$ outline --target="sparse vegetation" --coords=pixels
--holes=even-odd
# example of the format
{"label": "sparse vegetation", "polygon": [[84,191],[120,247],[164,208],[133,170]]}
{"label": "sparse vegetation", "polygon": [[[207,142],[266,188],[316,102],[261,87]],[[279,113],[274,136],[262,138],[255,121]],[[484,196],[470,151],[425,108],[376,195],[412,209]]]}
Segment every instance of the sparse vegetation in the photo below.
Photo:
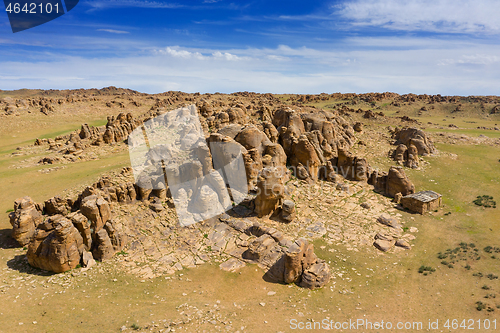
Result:
{"label": "sparse vegetation", "polygon": [[494,253],[492,252],[499,253],[500,253],[500,248],[496,247],[488,246],[487,245],[484,249],[485,252],[490,253]]}
{"label": "sparse vegetation", "polygon": [[479,311],[481,311],[486,308],[486,305],[480,301],[476,302],[476,309]]}
{"label": "sparse vegetation", "polygon": [[472,202],[478,206],[482,206],[486,208],[496,208],[496,202],[494,201],[492,196],[484,195],[483,196],[479,196]]}
{"label": "sparse vegetation", "polygon": [[435,272],[435,269],[429,266],[425,266],[423,265],[419,268],[418,272],[424,275],[427,275],[431,273]]}

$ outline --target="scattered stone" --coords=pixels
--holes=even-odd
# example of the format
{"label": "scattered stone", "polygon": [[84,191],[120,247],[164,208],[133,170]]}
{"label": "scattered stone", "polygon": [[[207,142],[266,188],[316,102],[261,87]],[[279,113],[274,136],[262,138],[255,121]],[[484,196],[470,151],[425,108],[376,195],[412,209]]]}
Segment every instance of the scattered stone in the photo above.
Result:
{"label": "scattered stone", "polygon": [[402,239],[398,239],[395,244],[396,246],[401,247],[407,249],[411,249],[411,246],[406,240]]}
{"label": "scattered stone", "polygon": [[392,228],[398,229],[402,228],[401,224],[399,224],[398,220],[395,218],[387,214],[383,214],[377,218],[377,221],[382,224],[388,226]]}

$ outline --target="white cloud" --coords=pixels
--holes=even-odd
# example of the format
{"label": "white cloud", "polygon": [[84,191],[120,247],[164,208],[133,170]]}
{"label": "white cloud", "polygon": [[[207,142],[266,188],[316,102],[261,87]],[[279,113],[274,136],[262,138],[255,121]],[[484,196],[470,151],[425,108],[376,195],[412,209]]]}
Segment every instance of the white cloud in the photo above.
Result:
{"label": "white cloud", "polygon": [[97,31],[110,32],[108,33],[119,34],[129,34],[129,32],[127,31],[111,29],[97,29]]}
{"label": "white cloud", "polygon": [[161,55],[166,55],[171,56],[176,58],[191,59],[205,60],[214,59],[218,59],[230,61],[237,61],[249,58],[238,56],[228,52],[215,51],[209,50],[201,50],[191,51],[187,49],[177,46],[172,47],[167,47],[163,49],[154,49],[152,54]]}
{"label": "white cloud", "polygon": [[213,52],[212,55],[215,58],[221,58],[230,61],[235,61],[243,59],[241,58],[236,55],[226,52],[215,51],[217,52]]}
{"label": "white cloud", "polygon": [[157,1],[139,0],[90,0],[83,3],[95,9],[100,9],[120,7],[129,7],[152,8],[179,8],[184,6],[179,4],[174,3]]}
{"label": "white cloud", "polygon": [[[33,54],[37,62],[27,61],[0,62],[0,89],[35,88],[54,88],[59,89],[100,87],[114,85],[154,93],[170,90],[180,90],[190,92],[222,92],[247,91],[282,93],[358,92],[384,91],[443,94],[479,95],[496,94],[500,75],[500,46],[476,43],[457,44],[452,41],[430,41],[425,48],[425,41],[416,38],[413,43],[419,47],[413,49],[367,48],[359,47],[365,40],[348,39],[341,50],[319,50],[305,47],[295,48],[284,45],[273,49],[267,48],[232,49],[225,50],[184,48],[172,46],[135,56],[89,59],[48,54]],[[379,42],[390,45],[391,39],[384,37]],[[367,40],[370,44],[377,43],[377,38]],[[399,39],[395,37],[392,43],[397,45]]]}
{"label": "white cloud", "polygon": [[500,62],[500,57],[495,55],[476,54],[474,55],[464,55],[458,58],[446,59],[441,60],[438,64],[443,66],[446,65],[491,65]]}
{"label": "white cloud", "polygon": [[358,25],[380,26],[391,29],[399,30],[440,32],[451,33],[500,33],[500,1],[496,0],[353,0],[334,7],[340,15],[352,21]]}
{"label": "white cloud", "polygon": [[204,59],[204,56],[199,52],[192,52],[185,50],[181,49],[178,47],[167,47],[163,49],[157,49],[153,50],[153,53],[161,55],[168,55],[177,58],[190,59],[192,58],[202,60]]}

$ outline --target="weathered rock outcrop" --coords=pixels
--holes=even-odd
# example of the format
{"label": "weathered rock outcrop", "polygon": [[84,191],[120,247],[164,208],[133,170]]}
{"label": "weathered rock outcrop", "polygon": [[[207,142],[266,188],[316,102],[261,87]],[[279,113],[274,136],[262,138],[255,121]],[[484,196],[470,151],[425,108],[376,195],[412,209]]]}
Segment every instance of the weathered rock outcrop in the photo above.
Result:
{"label": "weathered rock outcrop", "polygon": [[[78,200],[73,201],[55,197],[45,202],[47,216],[42,215],[42,206],[34,203],[28,196],[15,201],[15,211],[10,214],[13,231],[12,235],[18,241],[20,245],[28,247],[27,259],[31,266],[59,273],[75,268],[79,264],[84,252],[98,260],[110,259],[116,252],[121,251],[126,244],[127,240],[126,234],[113,221],[109,202],[100,194],[107,194],[97,187],[107,190],[109,183],[106,179],[102,179],[92,186],[85,189]],[[69,210],[80,208],[70,214]]]}
{"label": "weathered rock outcrop", "polygon": [[91,224],[91,228],[96,232],[100,231],[104,226],[111,218],[111,213],[108,202],[102,197],[96,195],[92,195],[83,199],[81,205],[80,209],[82,214],[87,217]]}
{"label": "weathered rock outcrop", "polygon": [[22,246],[28,245],[35,233],[36,228],[42,221],[42,213],[37,209],[36,205],[30,197],[24,197],[15,201],[14,207],[15,211],[10,214],[10,222],[13,228],[12,237]]}
{"label": "weathered rock outcrop", "polygon": [[273,168],[267,168],[263,169],[258,178],[257,189],[257,195],[255,199],[255,210],[259,217],[268,216],[275,212],[280,206],[285,195],[285,186],[283,182],[283,169],[279,169],[275,167]]}
{"label": "weathered rock outcrop", "polygon": [[425,133],[425,132],[419,129],[411,127],[406,127],[401,129],[396,129],[393,135],[393,139],[395,139],[397,144],[403,144],[408,147],[413,144],[417,149],[418,155],[424,156],[435,153],[436,150],[432,142]]}
{"label": "weathered rock outcrop", "polygon": [[80,262],[81,256],[84,250],[83,239],[78,231],[69,220],[61,215],[54,215],[39,225],[32,240],[28,246],[27,258],[30,265],[46,270],[58,273],[67,271],[76,267]]}
{"label": "weathered rock outcrop", "polygon": [[106,125],[106,130],[102,136],[102,140],[107,144],[124,141],[133,130],[138,126],[138,122],[134,119],[131,113],[126,114],[120,113],[117,117],[111,116],[108,117],[108,121]]}
{"label": "weathered rock outcrop", "polygon": [[[278,245],[277,240],[267,233],[263,233],[250,244],[248,248],[243,254],[243,260],[257,263],[268,271],[266,273],[266,278],[276,282],[287,283],[295,283],[306,288],[314,289],[323,287],[330,280],[330,269],[326,263],[315,255],[313,245],[301,238],[293,243],[287,243],[284,248]],[[260,229],[253,226],[253,232],[260,233]],[[284,241],[278,243],[285,245]]]}
{"label": "weathered rock outcrop", "polygon": [[402,167],[391,167],[387,176],[386,185],[386,189],[385,194],[393,198],[397,193],[401,193],[404,196],[411,194],[415,192],[415,188],[413,184],[406,175]]}
{"label": "weathered rock outcrop", "polygon": [[291,200],[284,200],[281,207],[281,219],[288,223],[292,222],[294,219],[296,214],[295,209],[295,203]]}

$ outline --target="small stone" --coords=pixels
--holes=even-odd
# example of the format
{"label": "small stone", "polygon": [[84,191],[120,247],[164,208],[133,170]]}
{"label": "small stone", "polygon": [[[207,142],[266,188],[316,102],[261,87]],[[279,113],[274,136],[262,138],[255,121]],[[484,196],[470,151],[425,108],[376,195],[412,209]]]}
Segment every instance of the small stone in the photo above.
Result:
{"label": "small stone", "polygon": [[397,241],[395,245],[399,247],[401,247],[407,249],[411,249],[411,245],[405,240],[404,239],[401,239],[397,240]]}

